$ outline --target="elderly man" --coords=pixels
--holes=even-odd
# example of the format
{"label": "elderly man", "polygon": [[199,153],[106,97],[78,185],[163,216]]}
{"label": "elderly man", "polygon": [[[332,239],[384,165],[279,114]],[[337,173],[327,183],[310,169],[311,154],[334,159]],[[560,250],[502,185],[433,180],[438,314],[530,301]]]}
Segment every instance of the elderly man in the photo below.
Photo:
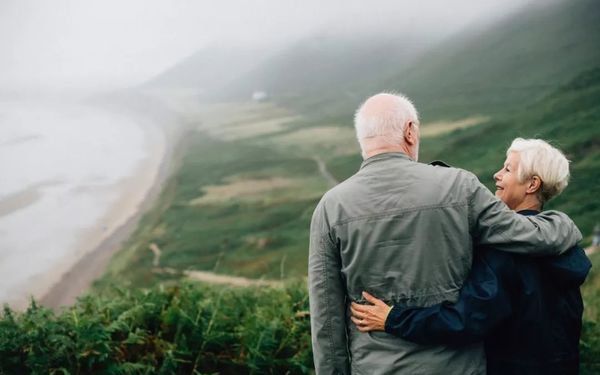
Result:
{"label": "elderly man", "polygon": [[485,360],[483,346],[479,343],[463,347],[425,346],[402,340],[382,332],[361,333],[350,321],[349,304],[353,301],[363,302],[362,291],[367,291],[389,303],[413,306],[428,306],[449,300],[455,300],[471,266],[473,244],[487,244],[506,251],[550,254],[567,250],[582,238],[580,232],[566,215],[556,212],[545,212],[537,216],[521,216],[510,210],[481,184],[473,174],[459,169],[438,167],[417,163],[419,143],[419,124],[417,112],[411,102],[401,95],[378,94],[368,99],[356,112],[355,125],[364,160],[357,173],[325,194],[315,210],[311,224],[309,266],[309,286],[313,350],[316,369],[318,374],[485,374]]}

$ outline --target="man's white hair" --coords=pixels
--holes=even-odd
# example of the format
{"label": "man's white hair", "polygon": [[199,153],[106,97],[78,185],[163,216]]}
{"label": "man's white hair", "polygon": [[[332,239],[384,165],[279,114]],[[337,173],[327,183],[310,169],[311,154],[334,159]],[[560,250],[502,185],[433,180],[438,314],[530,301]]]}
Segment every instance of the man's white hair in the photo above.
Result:
{"label": "man's white hair", "polygon": [[541,139],[531,139],[515,138],[507,151],[507,156],[512,152],[518,152],[520,156],[519,167],[517,173],[517,178],[521,183],[534,176],[538,176],[542,182],[541,188],[538,192],[538,197],[541,203],[543,204],[559,194],[567,187],[570,175],[569,168],[569,162],[562,152]]}
{"label": "man's white hair", "polygon": [[[382,93],[366,100],[358,109],[355,114],[354,121],[356,136],[362,148],[362,140],[379,136],[386,140],[391,144],[398,145],[402,144],[403,140],[403,133],[408,122],[412,121],[415,125],[419,125],[418,113],[411,100],[402,94],[388,93]],[[387,110],[375,111],[366,111],[365,108],[369,103],[370,99],[381,96],[391,99],[396,103]]]}

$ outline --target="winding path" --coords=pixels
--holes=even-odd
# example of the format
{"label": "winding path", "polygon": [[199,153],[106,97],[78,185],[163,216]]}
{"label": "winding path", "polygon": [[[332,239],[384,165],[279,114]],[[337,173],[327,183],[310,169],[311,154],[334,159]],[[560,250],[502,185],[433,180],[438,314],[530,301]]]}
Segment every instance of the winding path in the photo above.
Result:
{"label": "winding path", "polygon": [[214,284],[226,285],[239,287],[260,286],[279,287],[283,285],[282,281],[259,279],[254,279],[236,276],[225,275],[207,271],[198,271],[194,270],[180,271],[172,268],[164,267],[156,267],[151,270],[155,273],[160,274],[182,275],[191,280],[199,281]]}
{"label": "winding path", "polygon": [[[206,271],[193,271],[190,270],[181,272],[183,275],[192,280],[216,284],[241,287],[256,286],[263,286],[278,287],[284,285],[281,281],[258,279],[252,279],[243,277],[224,275]],[[320,157],[316,156],[312,158],[317,164],[319,172],[331,187],[336,186],[339,182],[331,173],[324,162]],[[168,268],[163,268],[159,267],[160,250],[155,244],[151,244],[150,250],[154,253],[154,267],[153,271],[156,273],[165,273],[176,274],[180,272],[174,269]]]}
{"label": "winding path", "polygon": [[320,173],[325,179],[331,187],[332,187],[338,184],[339,182],[330,172],[327,168],[325,163],[320,157],[316,156],[312,158],[317,164]]}

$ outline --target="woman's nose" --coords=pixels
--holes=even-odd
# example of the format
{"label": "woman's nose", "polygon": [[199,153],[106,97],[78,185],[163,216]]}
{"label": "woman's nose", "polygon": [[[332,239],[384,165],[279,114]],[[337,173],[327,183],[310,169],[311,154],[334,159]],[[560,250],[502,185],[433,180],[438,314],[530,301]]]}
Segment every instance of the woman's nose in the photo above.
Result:
{"label": "woman's nose", "polygon": [[500,175],[501,171],[497,171],[499,172],[494,173],[493,177],[495,181],[499,181],[501,176]]}

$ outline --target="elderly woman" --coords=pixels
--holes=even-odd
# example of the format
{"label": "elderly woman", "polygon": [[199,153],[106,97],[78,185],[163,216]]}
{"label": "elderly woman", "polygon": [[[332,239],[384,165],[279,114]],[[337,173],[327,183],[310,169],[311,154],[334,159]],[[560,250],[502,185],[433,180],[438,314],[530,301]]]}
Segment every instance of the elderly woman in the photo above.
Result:
{"label": "elderly woman", "polygon": [[[351,304],[352,320],[362,332],[385,331],[411,341],[424,344],[463,345],[484,340],[489,374],[577,374],[579,365],[579,343],[583,305],[579,288],[592,266],[581,248],[575,247],[557,257],[531,257],[484,248],[476,249],[471,272],[463,286],[458,300],[454,303],[447,302],[424,308],[401,306],[389,306],[364,291],[363,296],[371,305]],[[512,209],[524,215],[536,215],[547,201],[561,193],[568,183],[569,173],[568,161],[560,151],[541,140],[516,138],[508,150],[505,164],[494,176],[496,183],[496,195]]]}

